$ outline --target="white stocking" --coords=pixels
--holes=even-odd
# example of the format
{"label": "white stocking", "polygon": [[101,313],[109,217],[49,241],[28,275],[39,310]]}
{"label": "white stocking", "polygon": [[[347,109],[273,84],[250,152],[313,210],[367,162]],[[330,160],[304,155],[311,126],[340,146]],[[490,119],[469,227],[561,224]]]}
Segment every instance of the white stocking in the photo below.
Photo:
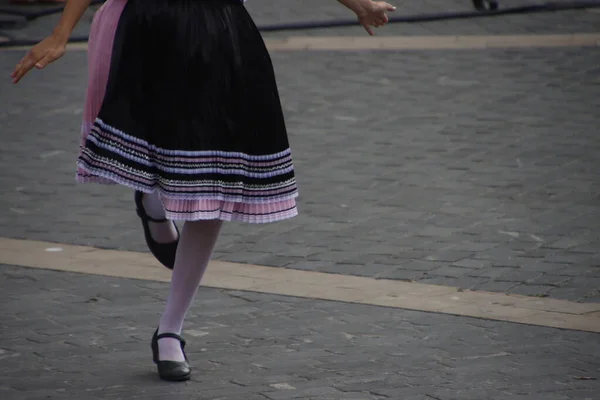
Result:
{"label": "white stocking", "polygon": [[[189,221],[184,224],[177,250],[175,264],[171,281],[171,286],[165,310],[160,320],[159,333],[181,333],[185,316],[193,300],[210,259],[223,222],[219,220],[206,220],[204,221]],[[160,360],[183,361],[184,357],[177,339],[168,338],[158,340]]]}

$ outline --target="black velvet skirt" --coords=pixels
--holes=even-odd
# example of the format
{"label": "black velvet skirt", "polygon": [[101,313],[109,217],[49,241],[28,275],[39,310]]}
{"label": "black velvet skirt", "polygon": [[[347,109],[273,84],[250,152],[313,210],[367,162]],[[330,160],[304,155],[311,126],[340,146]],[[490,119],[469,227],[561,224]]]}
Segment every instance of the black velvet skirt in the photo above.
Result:
{"label": "black velvet skirt", "polygon": [[159,191],[169,219],[195,220],[200,219],[240,220],[247,222],[271,222],[295,216],[297,190],[292,159],[272,63],[262,37],[240,0],[108,0],[95,16],[89,43],[89,80],[77,176],[80,182],[117,183],[145,192]]}

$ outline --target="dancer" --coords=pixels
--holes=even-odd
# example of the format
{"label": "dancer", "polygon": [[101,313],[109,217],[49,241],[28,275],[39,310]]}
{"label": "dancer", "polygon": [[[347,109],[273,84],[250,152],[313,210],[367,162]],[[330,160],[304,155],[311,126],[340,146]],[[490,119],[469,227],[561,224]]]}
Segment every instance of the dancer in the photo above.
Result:
{"label": "dancer", "polygon": [[[190,379],[190,367],[184,351],[185,342],[180,336],[184,320],[212,254],[223,220],[262,223],[280,221],[297,215],[296,198],[298,194],[288,139],[271,60],[261,36],[241,0],[108,0],[95,15],[89,38],[88,59],[89,76],[76,178],[81,183],[121,184],[133,189],[137,213],[141,218],[148,247],[158,260],[173,271],[166,307],[151,341],[151,347],[160,378],[173,381]],[[34,67],[41,69],[64,54],[69,35],[89,5],[91,0],[67,0],[62,17],[51,35],[36,45],[18,64],[11,75],[15,84]],[[337,0],[354,12],[368,33],[389,21],[386,13],[396,8],[386,3],[369,0]],[[180,235],[173,220],[185,221]]]}

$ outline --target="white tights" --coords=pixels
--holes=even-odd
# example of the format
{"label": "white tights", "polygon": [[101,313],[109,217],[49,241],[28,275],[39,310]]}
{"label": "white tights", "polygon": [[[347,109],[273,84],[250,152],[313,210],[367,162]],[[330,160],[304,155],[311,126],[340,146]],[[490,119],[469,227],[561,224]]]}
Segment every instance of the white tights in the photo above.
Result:
{"label": "white tights", "polygon": [[[208,265],[223,222],[219,220],[202,220],[200,221],[186,221],[183,227],[176,254],[175,264],[173,270],[170,291],[164,312],[159,323],[159,333],[181,333],[186,314],[195,296],[201,280]],[[163,338],[158,341],[160,360],[181,361],[185,360],[178,340],[171,338]],[[145,200],[144,207],[148,206]],[[156,206],[155,202],[152,207]]]}

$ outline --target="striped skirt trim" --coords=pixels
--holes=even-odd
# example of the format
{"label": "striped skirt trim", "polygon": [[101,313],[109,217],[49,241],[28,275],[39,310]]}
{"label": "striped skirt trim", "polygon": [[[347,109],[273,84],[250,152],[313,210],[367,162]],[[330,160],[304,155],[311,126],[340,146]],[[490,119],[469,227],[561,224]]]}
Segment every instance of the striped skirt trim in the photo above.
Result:
{"label": "striped skirt trim", "polygon": [[162,172],[188,175],[193,174],[211,173],[241,175],[252,178],[270,178],[291,172],[293,168],[290,148],[276,154],[260,155],[249,155],[239,152],[211,151],[190,151],[161,149],[137,138],[133,138],[102,123],[98,120],[87,137],[87,152],[92,153],[91,148],[96,148],[118,156],[130,162],[137,163],[145,167],[153,166]]}

